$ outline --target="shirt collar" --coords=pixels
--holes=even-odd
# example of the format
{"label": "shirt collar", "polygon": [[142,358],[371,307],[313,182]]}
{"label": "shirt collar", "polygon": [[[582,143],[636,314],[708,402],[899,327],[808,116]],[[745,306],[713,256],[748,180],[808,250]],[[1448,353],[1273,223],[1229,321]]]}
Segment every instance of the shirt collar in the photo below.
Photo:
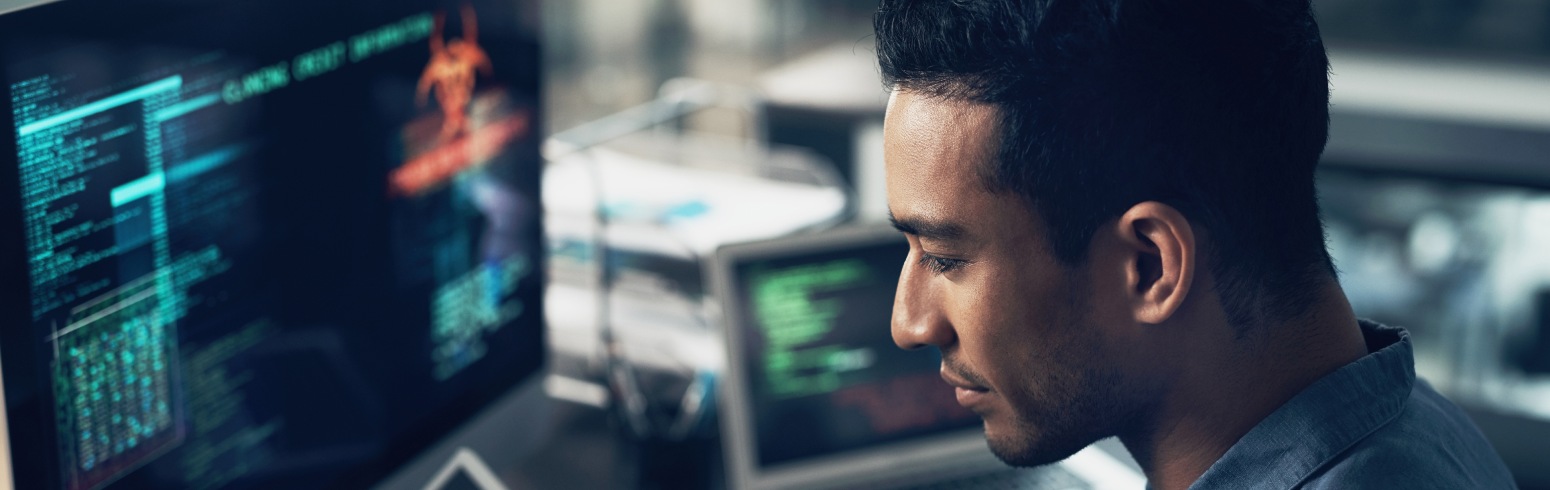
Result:
{"label": "shirt collar", "polygon": [[1343,451],[1395,418],[1401,411],[1411,393],[1415,378],[1412,347],[1408,332],[1361,319],[1360,325],[1369,354],[1318,380],[1295,396],[1249,431],[1201,476],[1190,488],[1194,489],[1259,487],[1272,488],[1291,488]]}

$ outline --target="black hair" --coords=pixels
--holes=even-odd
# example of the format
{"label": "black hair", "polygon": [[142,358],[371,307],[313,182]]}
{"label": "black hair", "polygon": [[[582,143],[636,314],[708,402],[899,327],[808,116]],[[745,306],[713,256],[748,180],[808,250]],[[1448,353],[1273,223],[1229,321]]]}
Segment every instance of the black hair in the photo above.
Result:
{"label": "black hair", "polygon": [[982,168],[988,190],[1020,194],[1046,223],[1050,247],[1062,264],[1082,264],[1095,230],[1135,204],[1153,199],[1177,207],[1204,236],[1205,259],[1230,322],[1242,332],[1253,324],[1297,317],[1312,303],[1316,285],[1335,276],[1319,215],[1314,173],[1328,134],[1328,61],[1309,0],[882,0],[874,20],[877,54],[886,84],[891,88],[995,105],[1000,136],[996,158]]}

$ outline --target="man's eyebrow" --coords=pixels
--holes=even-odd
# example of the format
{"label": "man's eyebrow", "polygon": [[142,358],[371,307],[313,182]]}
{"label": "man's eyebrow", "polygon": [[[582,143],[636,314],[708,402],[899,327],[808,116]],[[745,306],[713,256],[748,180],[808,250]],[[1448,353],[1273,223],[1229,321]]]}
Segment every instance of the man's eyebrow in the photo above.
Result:
{"label": "man's eyebrow", "polygon": [[887,217],[895,229],[903,233],[927,239],[943,241],[954,240],[961,238],[966,234],[962,227],[952,223],[915,218],[897,218],[889,209]]}

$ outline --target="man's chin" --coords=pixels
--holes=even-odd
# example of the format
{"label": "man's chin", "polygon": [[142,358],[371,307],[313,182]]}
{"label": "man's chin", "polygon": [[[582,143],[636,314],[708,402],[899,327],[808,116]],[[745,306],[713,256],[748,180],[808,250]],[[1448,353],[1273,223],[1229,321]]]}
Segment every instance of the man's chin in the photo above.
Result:
{"label": "man's chin", "polygon": [[987,420],[985,427],[987,442],[992,453],[1005,464],[1016,467],[1032,467],[1048,465],[1064,460],[1079,451],[1087,445],[1048,436],[1041,431],[1029,428],[1020,429],[994,426]]}

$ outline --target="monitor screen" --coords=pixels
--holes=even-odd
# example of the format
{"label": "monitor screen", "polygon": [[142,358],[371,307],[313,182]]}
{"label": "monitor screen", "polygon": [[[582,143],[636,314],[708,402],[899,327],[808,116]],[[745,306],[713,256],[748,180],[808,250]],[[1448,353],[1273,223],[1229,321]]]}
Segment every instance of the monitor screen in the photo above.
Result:
{"label": "monitor screen", "polygon": [[738,297],[744,366],[758,465],[768,467],[978,426],[979,418],[958,404],[951,388],[939,377],[940,355],[936,349],[903,351],[891,339],[890,322],[895,290],[909,246],[901,235],[891,239],[809,253],[762,256],[733,265]]}
{"label": "monitor screen", "polygon": [[70,0],[0,16],[0,84],[8,129],[0,132],[0,349],[16,484],[21,488],[275,488],[360,487],[381,478],[536,370],[542,359],[539,175],[539,54],[533,1]]}

